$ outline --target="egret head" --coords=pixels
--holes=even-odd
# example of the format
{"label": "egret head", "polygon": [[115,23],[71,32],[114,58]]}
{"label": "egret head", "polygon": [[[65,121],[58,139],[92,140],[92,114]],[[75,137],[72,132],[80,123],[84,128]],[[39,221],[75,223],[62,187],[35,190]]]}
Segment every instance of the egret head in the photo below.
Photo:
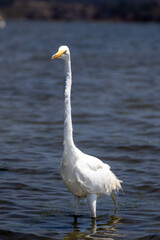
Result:
{"label": "egret head", "polygon": [[58,52],[52,56],[51,60],[52,58],[52,60],[56,58],[60,58],[66,60],[68,57],[70,53],[69,48],[66,46],[61,46],[60,48],[59,46]]}

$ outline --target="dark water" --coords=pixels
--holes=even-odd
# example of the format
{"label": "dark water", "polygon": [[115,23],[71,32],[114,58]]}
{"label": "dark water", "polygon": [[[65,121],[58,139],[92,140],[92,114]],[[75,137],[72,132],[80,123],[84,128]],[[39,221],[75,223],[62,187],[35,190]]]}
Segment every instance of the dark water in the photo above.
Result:
{"label": "dark water", "polygon": [[[75,239],[142,239],[160,239],[160,190],[159,186],[160,178],[160,74],[160,25],[154,24],[68,23],[26,22],[8,22],[6,28],[0,30],[0,239],[4,240]],[[104,197],[98,201],[97,208],[98,219],[94,222],[90,217],[88,207],[84,199],[81,203],[79,217],[74,219],[72,208],[72,196],[63,185],[59,173],[59,165],[61,160],[63,136],[63,63],[59,60],[52,62],[49,58],[63,44],[70,46],[72,57],[73,85],[72,94],[72,107],[74,130],[74,138],[77,146],[86,153],[93,154],[109,164],[118,177],[124,181],[123,185],[124,193],[120,193],[117,198],[118,210],[114,213],[114,205],[109,197]]]}

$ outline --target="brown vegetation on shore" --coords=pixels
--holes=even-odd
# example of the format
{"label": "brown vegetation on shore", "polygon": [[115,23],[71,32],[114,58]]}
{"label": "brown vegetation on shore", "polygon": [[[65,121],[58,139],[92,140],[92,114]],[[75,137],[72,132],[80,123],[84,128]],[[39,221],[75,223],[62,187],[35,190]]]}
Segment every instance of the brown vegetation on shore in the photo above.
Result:
{"label": "brown vegetation on shore", "polygon": [[117,21],[151,21],[160,22],[160,0],[133,0],[135,1],[119,0],[113,1],[105,0],[98,4],[98,1],[74,1],[70,0],[66,1],[38,0],[0,0],[0,13],[4,18],[11,19],[30,19],[53,20],[63,20],[67,21],[82,20],[86,20],[90,21],[94,20]]}

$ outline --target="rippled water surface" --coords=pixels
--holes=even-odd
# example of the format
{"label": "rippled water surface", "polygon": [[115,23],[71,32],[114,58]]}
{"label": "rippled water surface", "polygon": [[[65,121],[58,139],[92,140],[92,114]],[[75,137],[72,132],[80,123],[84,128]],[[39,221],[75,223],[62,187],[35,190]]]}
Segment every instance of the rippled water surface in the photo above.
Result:
{"label": "rippled water surface", "polygon": [[[87,23],[19,22],[8,22],[5,28],[0,30],[0,239],[4,240],[75,239],[151,239],[155,240],[160,239],[160,190],[159,186],[160,178],[160,41],[160,25],[156,24]],[[72,94],[72,110],[74,130],[74,139],[77,146],[86,153],[93,154],[109,164],[114,172],[123,182],[124,193],[120,193],[117,197],[118,210],[114,212],[114,205],[109,197],[104,197],[97,202],[97,221],[92,220],[85,200],[82,200],[80,207],[80,215],[76,220],[73,215],[72,197],[63,184],[59,172],[59,166],[63,149],[63,91],[64,77],[62,60],[50,61],[51,56],[63,43],[71,48],[72,60],[73,83]]]}

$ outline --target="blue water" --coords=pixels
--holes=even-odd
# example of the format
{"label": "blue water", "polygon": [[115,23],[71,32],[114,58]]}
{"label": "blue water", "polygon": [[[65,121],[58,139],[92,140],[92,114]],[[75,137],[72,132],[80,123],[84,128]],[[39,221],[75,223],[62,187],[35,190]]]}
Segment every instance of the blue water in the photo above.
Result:
{"label": "blue water", "polygon": [[[0,223],[0,239],[22,239],[26,240],[55,239],[149,239],[155,240],[160,239],[160,196],[159,179],[160,160],[160,79],[160,24],[93,23],[79,22],[74,23],[54,22],[9,21],[4,29],[0,29]],[[63,184],[59,172],[59,168],[63,147],[63,103],[64,65],[62,61],[50,61],[52,54],[56,52],[59,46],[64,44],[70,47],[72,59],[73,85],[72,92],[72,111],[75,143],[82,150],[99,158],[110,165],[113,171],[123,182],[124,193],[120,192],[116,199],[118,206],[118,210],[114,212],[114,206],[110,197],[104,197],[97,202],[97,218],[94,222],[90,217],[90,213],[86,201],[82,200],[80,207],[80,215],[76,220],[73,214],[72,197]]]}

